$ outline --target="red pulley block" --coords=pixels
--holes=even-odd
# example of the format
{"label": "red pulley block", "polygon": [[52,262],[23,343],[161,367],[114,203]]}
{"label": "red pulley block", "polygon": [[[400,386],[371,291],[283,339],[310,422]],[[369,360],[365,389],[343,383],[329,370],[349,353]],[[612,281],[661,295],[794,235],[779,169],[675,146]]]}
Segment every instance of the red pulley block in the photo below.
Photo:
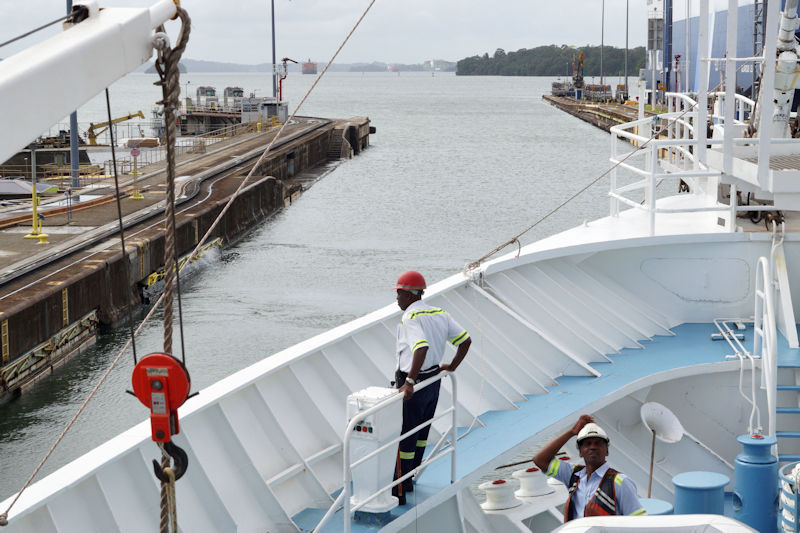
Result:
{"label": "red pulley block", "polygon": [[172,435],[180,432],[177,410],[185,401],[189,394],[191,382],[188,372],[180,360],[168,354],[162,353],[153,353],[145,356],[138,361],[132,373],[132,384],[135,395],[141,402],[151,410],[152,439],[157,442],[170,442]]}

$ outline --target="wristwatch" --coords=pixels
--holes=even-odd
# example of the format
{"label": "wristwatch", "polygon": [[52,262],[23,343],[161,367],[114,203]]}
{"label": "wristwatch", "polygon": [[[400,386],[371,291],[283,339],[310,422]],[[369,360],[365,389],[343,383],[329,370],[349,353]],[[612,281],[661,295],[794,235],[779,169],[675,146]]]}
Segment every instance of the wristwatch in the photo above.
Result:
{"label": "wristwatch", "polygon": [[414,380],[409,377],[406,377],[406,382],[413,386],[416,385],[417,381]]}

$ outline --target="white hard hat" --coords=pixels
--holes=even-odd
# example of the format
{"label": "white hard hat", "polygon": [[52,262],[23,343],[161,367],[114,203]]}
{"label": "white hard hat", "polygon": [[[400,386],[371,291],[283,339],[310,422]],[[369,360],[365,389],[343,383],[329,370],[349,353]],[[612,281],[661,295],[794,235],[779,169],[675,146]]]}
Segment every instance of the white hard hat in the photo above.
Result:
{"label": "white hard hat", "polygon": [[606,443],[610,443],[610,439],[602,428],[598,425],[594,423],[588,423],[581,429],[577,437],[577,443],[579,447],[581,443],[585,439],[595,437],[600,438],[606,441]]}

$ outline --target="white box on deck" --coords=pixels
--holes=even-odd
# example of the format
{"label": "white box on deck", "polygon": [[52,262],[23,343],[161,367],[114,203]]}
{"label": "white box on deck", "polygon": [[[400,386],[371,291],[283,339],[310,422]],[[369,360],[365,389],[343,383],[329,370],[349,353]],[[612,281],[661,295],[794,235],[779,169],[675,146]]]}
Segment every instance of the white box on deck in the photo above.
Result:
{"label": "white box on deck", "polygon": [[[387,399],[399,395],[396,389],[380,387],[369,387],[347,396],[347,410],[348,422],[354,419],[358,421],[351,437],[351,463],[374,451],[401,435],[402,419],[402,401],[397,401],[363,419],[359,418],[361,413]],[[397,459],[397,445],[392,445],[369,460],[353,469],[353,494],[351,501],[353,505],[363,501],[382,487],[389,485],[392,481]],[[390,490],[386,490],[362,508],[361,511],[374,513],[387,512],[398,505],[397,498],[393,497]]]}

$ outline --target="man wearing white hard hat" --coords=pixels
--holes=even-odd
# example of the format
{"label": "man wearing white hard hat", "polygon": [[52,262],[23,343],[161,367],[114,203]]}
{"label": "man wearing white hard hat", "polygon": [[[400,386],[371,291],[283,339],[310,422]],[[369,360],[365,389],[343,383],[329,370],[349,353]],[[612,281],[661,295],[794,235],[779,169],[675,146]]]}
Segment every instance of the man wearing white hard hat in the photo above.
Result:
{"label": "man wearing white hard hat", "polygon": [[[646,512],[639,500],[634,482],[623,474],[611,468],[606,461],[609,451],[610,440],[605,432],[599,425],[595,424],[592,416],[583,414],[572,428],[550,442],[532,458],[540,470],[564,483],[569,492],[564,511],[564,522],[577,518],[593,516],[624,515],[645,515]],[[557,458],[556,454],[573,436],[577,436],[577,445],[579,453],[585,465],[571,463]]]}

